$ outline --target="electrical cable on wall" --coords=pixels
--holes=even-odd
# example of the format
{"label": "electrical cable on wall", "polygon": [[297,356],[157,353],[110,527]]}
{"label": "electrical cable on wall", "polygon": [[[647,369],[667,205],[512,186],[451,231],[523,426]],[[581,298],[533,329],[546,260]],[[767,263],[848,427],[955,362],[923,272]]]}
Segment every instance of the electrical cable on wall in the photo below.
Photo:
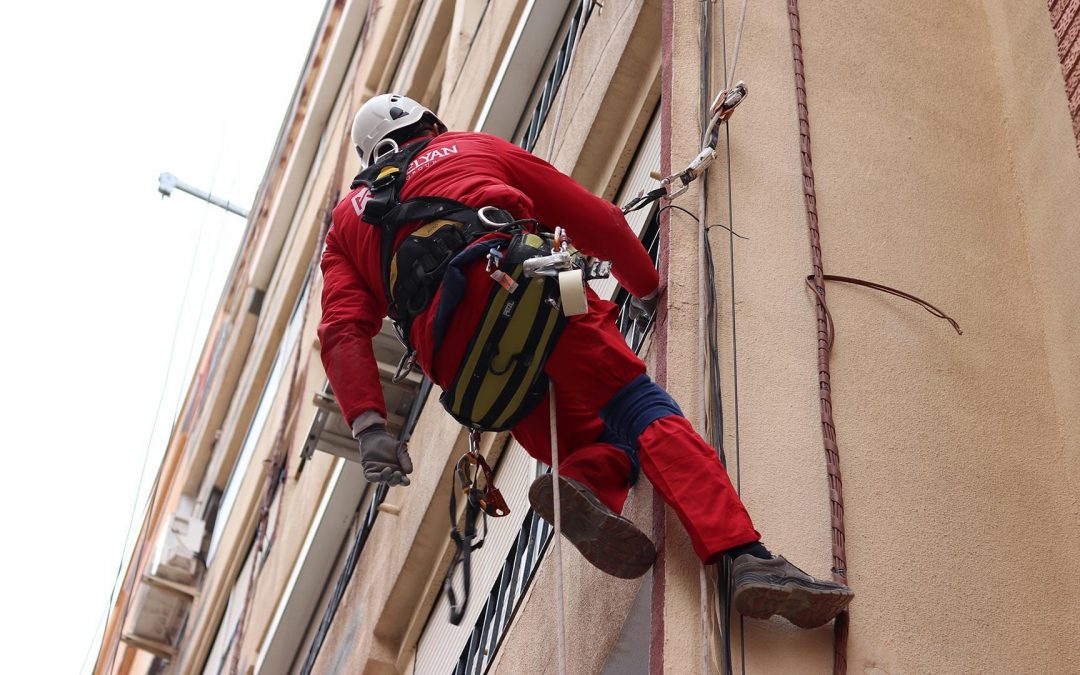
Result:
{"label": "electrical cable on wall", "polygon": [[[150,432],[144,452],[134,499],[125,536],[121,557],[109,602],[109,608],[115,604],[121,593],[133,590],[136,579],[131,577],[131,585],[124,589],[125,566],[124,559],[136,520],[139,501],[138,496],[142,489],[149,458],[174,362],[175,351],[185,306],[190,292],[196,266],[205,234],[207,214],[210,204],[204,203],[200,217],[199,232],[189,267],[180,304],[171,340],[165,375],[156,405]],[[144,525],[158,493],[163,466],[159,466],[149,493],[143,505],[144,516],[143,521]],[[137,535],[134,569],[138,570],[142,563],[148,538],[139,541]],[[122,628],[126,620],[130,607],[131,597],[127,597],[123,602],[118,625]],[[107,672],[111,672],[114,666],[119,644],[108,646],[109,652]],[[212,176],[217,175],[221,160],[220,153]]]}
{"label": "electrical cable on wall", "polygon": [[[726,172],[728,240],[732,363],[732,389],[734,413],[735,473],[736,492],[741,496],[741,437],[739,400],[737,308],[736,304],[734,238],[733,190],[731,156],[730,125],[725,125],[724,133]],[[718,604],[721,609],[721,625],[724,653],[724,675],[731,675],[732,669],[730,616],[731,612],[732,584],[730,560],[725,559],[718,567],[717,585],[718,589]],[[729,74],[727,58],[726,2],[720,0],[722,61],[725,91],[733,84],[747,11],[747,1],[743,2],[733,53],[731,69]],[[739,628],[740,665],[742,673],[746,673],[745,642],[745,619],[739,615]]]}
{"label": "electrical cable on wall", "polygon": [[[798,0],[788,0],[797,101],[797,108],[800,126],[803,184],[811,249],[817,317],[819,389],[822,432],[826,454],[830,493],[832,528],[833,579],[847,585],[846,555],[844,521],[843,487],[839,464],[839,452],[832,415],[831,389],[829,365],[831,336],[829,316],[826,311],[823,267],[814,184],[799,16]],[[834,675],[844,675],[847,670],[847,643],[849,614],[846,610],[838,616],[834,623]]]}

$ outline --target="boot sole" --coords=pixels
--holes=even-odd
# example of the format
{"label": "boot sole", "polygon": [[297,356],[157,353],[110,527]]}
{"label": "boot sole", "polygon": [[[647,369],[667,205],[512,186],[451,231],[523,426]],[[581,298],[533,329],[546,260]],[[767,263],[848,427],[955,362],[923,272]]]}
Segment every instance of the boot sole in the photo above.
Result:
{"label": "boot sole", "polygon": [[800,628],[810,629],[820,627],[832,620],[847,607],[854,595],[850,589],[818,585],[808,581],[786,577],[776,577],[750,573],[743,576],[736,581],[737,591],[734,598],[735,609],[742,615],[757,619],[766,619],[778,614]]}
{"label": "boot sole", "polygon": [[[630,521],[602,507],[598,507],[585,493],[585,488],[560,476],[561,532],[592,565],[610,575],[626,579],[639,578],[652,566],[657,555],[651,540]],[[533,509],[549,523],[554,523],[553,488],[552,474],[547,474],[537,479],[530,488],[529,497]]]}

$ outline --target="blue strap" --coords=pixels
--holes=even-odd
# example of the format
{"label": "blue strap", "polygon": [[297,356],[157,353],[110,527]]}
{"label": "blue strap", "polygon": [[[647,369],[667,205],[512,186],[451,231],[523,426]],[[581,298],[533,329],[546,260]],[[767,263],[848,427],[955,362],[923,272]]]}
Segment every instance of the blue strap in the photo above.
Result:
{"label": "blue strap", "polygon": [[466,283],[465,268],[468,264],[486,257],[491,249],[505,245],[506,237],[494,237],[481,240],[465,248],[452,259],[447,268],[441,283],[441,293],[433,324],[433,335],[436,348],[441,345],[451,318],[454,312],[466,294]]}
{"label": "blue strap", "polygon": [[662,388],[651,380],[647,374],[642,374],[627,384],[615,394],[599,413],[601,418],[614,435],[633,448],[636,454],[639,438],[648,426],[658,419],[674,415],[683,416],[682,411],[672,397]]}

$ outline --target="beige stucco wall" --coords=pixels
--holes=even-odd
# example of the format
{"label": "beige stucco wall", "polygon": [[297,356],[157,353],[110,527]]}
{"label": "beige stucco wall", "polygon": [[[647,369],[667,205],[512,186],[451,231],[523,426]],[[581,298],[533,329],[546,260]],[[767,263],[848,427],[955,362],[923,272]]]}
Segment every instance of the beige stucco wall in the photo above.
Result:
{"label": "beige stucco wall", "polygon": [[[1076,214],[1080,212],[1080,162],[1074,153],[1060,73],[1043,2],[1003,3],[803,3],[802,31],[825,270],[885,283],[927,298],[961,321],[964,337],[912,304],[860,288],[829,285],[829,303],[838,328],[832,371],[834,408],[844,475],[850,579],[858,595],[852,607],[849,673],[1077,672],[1080,666],[1079,584],[1073,573],[1080,534],[1076,500],[1077,332]],[[798,135],[786,4],[751,7],[736,76],[749,82],[751,94],[731,125],[734,226],[751,240],[734,243],[742,494],[768,544],[819,576],[829,576],[829,518],[818,411],[813,304],[802,278],[811,268],[799,169]],[[831,631],[798,632],[779,620],[747,623],[745,639],[748,672],[823,673],[831,671]],[[675,2],[673,118],[685,133],[672,133],[673,167],[691,157],[693,142],[683,120],[693,120],[697,103],[697,6]],[[694,331],[697,307],[694,227],[677,216],[671,226],[670,337]],[[691,594],[667,611],[665,665],[686,667],[697,620]],[[722,163],[709,182],[709,223],[726,220],[727,184]],[[685,408],[694,409],[695,380],[669,371],[671,387]],[[717,258],[722,306],[729,307],[727,234]],[[697,354],[688,341],[669,338],[668,363],[684,363]],[[722,340],[727,394],[734,389],[729,325]],[[694,588],[690,568],[669,568],[669,585]],[[734,400],[724,400],[730,426],[734,421]],[[734,11],[729,14],[729,49],[734,38]],[[727,435],[730,457],[734,448],[733,426]]]}
{"label": "beige stucco wall", "polygon": [[[914,305],[860,288],[829,285],[829,302],[838,329],[833,361],[833,392],[847,506],[848,561],[854,589],[849,660],[851,673],[1080,672],[1080,587],[1072,560],[1080,551],[1080,311],[1080,277],[1074,259],[1080,252],[1080,174],[1049,17],[1042,0],[856,4],[827,0],[802,7],[803,42],[826,271],[884,282],[924,297],[956,316],[966,331],[962,338]],[[768,545],[818,576],[829,576],[829,511],[818,410],[814,308],[802,278],[810,271],[786,3],[751,3],[736,74],[752,92],[731,124],[733,227],[750,240],[735,240],[731,259],[727,232],[714,228],[727,453],[749,508]],[[657,15],[664,4],[670,13],[670,164],[678,170],[698,152],[699,3],[610,0],[588,24],[571,78],[555,162],[599,191],[611,192],[645,121],[636,111],[658,96]],[[412,438],[418,470],[411,487],[390,492],[395,513],[382,513],[318,661],[317,672],[406,672],[449,558],[444,521],[449,472],[464,440],[432,399]],[[628,516],[659,537],[663,602],[654,631],[667,673],[698,672],[705,640],[699,618],[699,564],[670,512],[655,532],[653,494],[644,479],[628,502]],[[698,224],[673,212],[668,231],[667,313],[652,355],[669,388],[699,427],[699,351]],[[570,673],[600,672],[641,584],[604,577],[565,547]],[[253,605],[243,661],[253,662],[324,488],[331,460],[320,454],[285,491],[287,510]],[[257,391],[296,294],[336,157],[332,151],[312,168],[305,197],[266,300],[273,320],[257,337],[243,391]],[[464,64],[460,86],[442,88],[440,112],[455,128],[473,124],[525,2],[492,2]],[[749,623],[733,642],[745,645],[747,673],[828,673],[833,659],[831,630],[800,631],[779,620]],[[544,564],[499,653],[493,673],[555,672],[551,559]],[[195,614],[185,668],[194,669],[210,644],[253,526],[261,469],[256,461],[237,508],[248,514],[228,529],[228,562],[212,568]],[[383,4],[368,50],[360,55],[358,96],[393,79],[384,62],[406,43],[397,28],[421,3]],[[708,223],[729,222],[725,149],[707,181]],[[312,365],[302,405],[322,384],[310,325],[301,345]],[[232,411],[225,440],[237,446],[257,396]],[[326,131],[337,136],[352,103],[343,89]],[[715,28],[713,92],[722,85],[720,26]],[[730,55],[739,3],[726,3]],[[696,212],[700,196],[695,188],[677,202]],[[312,410],[305,406],[293,448],[298,448]],[[422,72],[407,79],[428,92]],[[738,354],[732,346],[732,294]],[[284,390],[271,417],[281,419]],[[548,131],[536,147],[546,154]]]}

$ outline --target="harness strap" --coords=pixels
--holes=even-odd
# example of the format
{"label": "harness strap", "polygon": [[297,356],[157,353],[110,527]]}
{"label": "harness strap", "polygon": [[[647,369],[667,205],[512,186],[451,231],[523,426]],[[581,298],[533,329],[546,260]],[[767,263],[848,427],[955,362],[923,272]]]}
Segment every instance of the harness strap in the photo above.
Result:
{"label": "harness strap", "polygon": [[[382,284],[387,303],[387,313],[394,322],[399,339],[406,348],[406,353],[399,365],[395,378],[407,376],[414,358],[409,336],[413,320],[431,304],[453,262],[476,241],[491,233],[511,234],[522,230],[525,223],[535,221],[516,221],[511,214],[494,207],[474,208],[449,198],[434,196],[421,196],[402,201],[401,192],[406,182],[408,168],[414,158],[429,145],[431,138],[410,145],[383,158],[360,173],[352,183],[352,189],[367,185],[368,193],[364,198],[361,219],[378,230]],[[441,341],[450,314],[461,298],[460,290],[450,306],[437,308],[436,345]],[[398,231],[409,223],[423,223],[399,242]]]}
{"label": "harness strap", "polygon": [[[471,590],[471,553],[482,547],[487,535],[487,517],[480,508],[476,494],[477,490],[470,490],[467,500],[464,527],[460,531],[456,524],[456,486],[452,486],[450,500],[450,517],[452,525],[450,536],[456,548],[455,554],[444,580],[444,587],[450,606],[450,622],[454,625],[459,625],[465,615]],[[460,603],[454,588],[453,581],[459,566],[462,571],[462,592]],[[477,534],[476,517],[482,514],[484,535],[479,541],[474,543]]]}
{"label": "harness strap", "polygon": [[467,284],[465,269],[471,263],[486,257],[492,249],[504,246],[507,240],[504,236],[478,242],[457,254],[448,265],[441,284],[442,292],[433,323],[433,335],[435,344],[441,344],[444,338],[452,316],[457,307],[464,298]]}

